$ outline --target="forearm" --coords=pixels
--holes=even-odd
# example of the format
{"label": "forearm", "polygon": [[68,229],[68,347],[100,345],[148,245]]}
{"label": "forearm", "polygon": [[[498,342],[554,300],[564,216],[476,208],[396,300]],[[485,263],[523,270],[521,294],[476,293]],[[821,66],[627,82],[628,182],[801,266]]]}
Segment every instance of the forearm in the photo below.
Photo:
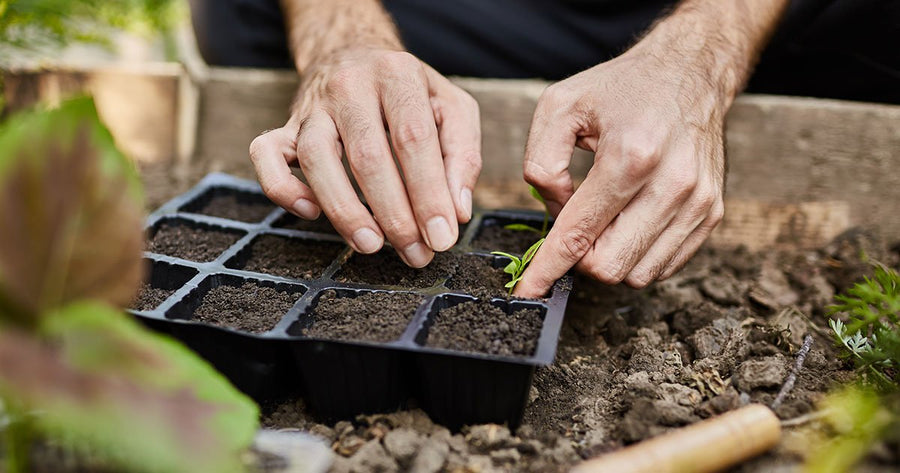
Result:
{"label": "forearm", "polygon": [[775,29],[790,0],[685,0],[667,17],[657,23],[633,49],[650,54],[669,65],[685,72],[685,77],[691,77],[684,86],[699,89],[711,87],[720,102],[729,105],[744,86],[751,73],[760,53]]}
{"label": "forearm", "polygon": [[285,15],[289,41],[298,72],[302,75],[311,64],[340,50],[355,47],[403,50],[402,44],[395,26],[379,0],[280,0]]}

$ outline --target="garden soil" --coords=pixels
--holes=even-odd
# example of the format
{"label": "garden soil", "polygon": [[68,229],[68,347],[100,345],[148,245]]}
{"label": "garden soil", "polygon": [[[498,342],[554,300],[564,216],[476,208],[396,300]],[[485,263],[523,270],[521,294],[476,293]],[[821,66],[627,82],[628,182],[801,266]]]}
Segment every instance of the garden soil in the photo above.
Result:
{"label": "garden soil", "polygon": [[256,223],[261,221],[271,213],[276,207],[266,200],[261,200],[257,201],[240,199],[237,195],[230,193],[213,196],[209,201],[198,210],[194,211],[196,213],[228,219],[251,223]]}
{"label": "garden soil", "polygon": [[274,235],[262,235],[254,240],[251,244],[249,257],[241,269],[290,278],[305,279],[314,279],[320,277],[331,262],[338,256],[344,245],[339,243],[330,243],[283,237]]}
{"label": "garden soil", "polygon": [[213,288],[205,294],[200,305],[193,313],[193,320],[200,321],[252,333],[262,333],[272,329],[282,318],[301,296],[301,294],[284,291],[247,282],[238,287],[224,285]]}
{"label": "garden soil", "polygon": [[327,339],[380,342],[388,342],[398,339],[403,333],[424,297],[416,294],[408,293],[398,293],[376,292],[361,294],[355,297],[342,297],[333,290],[326,290],[319,298],[313,313],[314,321],[311,326],[302,330],[303,335]]}
{"label": "garden soil", "polygon": [[493,305],[487,300],[464,302],[439,310],[434,317],[434,323],[428,330],[426,346],[505,356],[530,356],[534,353],[541,330],[543,318],[537,309],[521,309],[508,314],[503,310]]}
{"label": "garden soil", "polygon": [[185,225],[163,223],[148,242],[148,251],[198,262],[206,262],[214,260],[240,238],[242,234],[210,229],[196,228]]}
{"label": "garden soil", "polygon": [[[827,330],[825,310],[835,294],[872,271],[862,257],[897,267],[897,247],[891,249],[864,231],[850,231],[817,251],[751,253],[744,250],[702,250],[683,271],[640,292],[621,286],[607,287],[579,277],[569,304],[555,363],[536,372],[523,425],[515,432],[498,425],[474,425],[454,433],[434,423],[414,405],[403,411],[364,416],[330,425],[316,424],[299,398],[265,405],[264,426],[304,429],[326,438],[337,455],[331,472],[508,472],[563,472],[580,461],[753,402],[770,404],[784,380],[805,334],[812,334],[815,342],[793,390],[776,412],[781,419],[792,419],[810,412],[828,389],[853,377],[850,367],[840,359]],[[768,472],[797,464],[806,444],[786,441],[770,453],[733,469],[740,472]],[[895,451],[868,458],[865,471],[891,471],[899,460]],[[788,429],[785,439],[796,437],[796,429]]]}

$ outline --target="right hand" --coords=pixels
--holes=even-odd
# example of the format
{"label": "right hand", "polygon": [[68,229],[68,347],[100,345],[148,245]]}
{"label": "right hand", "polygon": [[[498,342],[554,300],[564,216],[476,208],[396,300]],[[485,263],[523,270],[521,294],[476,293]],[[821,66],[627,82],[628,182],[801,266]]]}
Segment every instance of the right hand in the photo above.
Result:
{"label": "right hand", "polygon": [[[472,191],[481,168],[479,107],[472,97],[410,53],[385,49],[356,48],[342,50],[310,65],[302,79],[292,116],[283,127],[264,133],[251,142],[250,155],[263,191],[271,200],[298,217],[315,220],[323,210],[334,227],[357,252],[368,254],[379,251],[386,238],[410,267],[427,266],[436,251],[448,250],[458,239],[458,224],[470,221],[472,210]],[[346,153],[350,168],[373,213],[361,203],[342,165],[342,153]],[[297,160],[308,182],[308,187],[292,174],[288,165]],[[392,145],[400,165],[399,171],[392,156]]]}

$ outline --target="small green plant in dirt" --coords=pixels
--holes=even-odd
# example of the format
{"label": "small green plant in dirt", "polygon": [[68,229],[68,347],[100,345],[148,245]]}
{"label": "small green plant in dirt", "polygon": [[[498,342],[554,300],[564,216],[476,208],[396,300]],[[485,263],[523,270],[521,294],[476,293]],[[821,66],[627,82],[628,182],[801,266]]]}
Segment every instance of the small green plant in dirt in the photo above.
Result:
{"label": "small green plant in dirt", "polygon": [[542,228],[538,229],[527,224],[521,223],[514,223],[505,225],[503,228],[516,231],[527,231],[539,234],[542,238],[547,236],[549,221],[549,213],[546,207],[546,203],[544,199],[537,190],[537,189],[530,185],[530,192],[533,198],[540,202],[544,208],[544,214]]}
{"label": "small green plant in dirt", "polygon": [[238,472],[244,468],[241,456],[254,439],[258,423],[258,407],[197,355],[175,340],[150,331],[120,309],[130,304],[142,278],[143,215],[141,185],[132,164],[119,152],[89,98],[66,101],[58,108],[17,114],[0,125],[0,450],[6,473],[30,471],[29,461],[35,445],[50,445],[73,458],[101,464],[113,471],[165,472],[174,471]]}
{"label": "small green plant in dirt", "polygon": [[525,269],[531,261],[538,250],[543,243],[545,239],[541,238],[536,242],[525,252],[521,258],[504,252],[496,251],[492,252],[492,254],[505,257],[510,259],[510,263],[504,268],[504,272],[510,275],[511,279],[505,286],[509,291],[510,296],[516,285],[523,277]]}
{"label": "small green plant in dirt", "polygon": [[866,455],[877,442],[900,443],[900,345],[900,277],[895,270],[876,264],[873,278],[866,278],[845,293],[836,297],[837,303],[829,308],[830,324],[836,342],[842,349],[844,357],[852,361],[859,375],[857,381],[828,395],[821,405],[827,432],[815,441],[818,446],[810,455],[805,469],[811,472],[847,472]]}

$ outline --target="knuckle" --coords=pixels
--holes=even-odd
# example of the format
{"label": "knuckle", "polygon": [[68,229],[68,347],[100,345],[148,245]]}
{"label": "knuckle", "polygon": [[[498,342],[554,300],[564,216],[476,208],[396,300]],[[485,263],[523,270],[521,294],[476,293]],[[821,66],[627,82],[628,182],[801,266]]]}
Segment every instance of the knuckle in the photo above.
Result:
{"label": "knuckle", "polygon": [[290,199],[289,198],[291,193],[291,185],[283,178],[280,178],[272,180],[266,181],[261,181],[260,185],[265,195],[275,202],[284,202]]}
{"label": "knuckle", "polygon": [[355,78],[359,76],[350,68],[341,68],[332,73],[330,77],[325,84],[325,90],[329,95],[336,96],[341,96],[348,95],[353,89]]}
{"label": "knuckle", "polygon": [[476,149],[466,151],[461,154],[461,164],[470,174],[478,175],[482,168],[482,157],[480,151]]}
{"label": "knuckle", "polygon": [[371,142],[358,143],[350,156],[350,163],[354,172],[363,176],[370,176],[378,173],[381,167],[379,159],[382,153],[381,147]]}
{"label": "knuckle", "polygon": [[[568,173],[568,169],[564,167],[560,167],[560,169],[547,169],[543,164],[532,161],[525,161],[523,168],[523,172],[525,181],[542,191],[547,191],[552,193],[563,192],[571,185],[571,179]],[[564,166],[567,163],[559,163]]]}
{"label": "knuckle", "polygon": [[408,70],[416,68],[421,68],[421,64],[417,58],[409,52],[403,51],[394,51],[383,54],[378,60],[378,66],[389,70],[398,71]]}
{"label": "knuckle", "polygon": [[661,156],[656,147],[645,140],[639,139],[628,139],[622,147],[622,156],[625,161],[625,170],[626,174],[632,177],[645,177],[655,169],[659,163]]}
{"label": "knuckle", "polygon": [[600,282],[611,285],[620,283],[624,278],[622,271],[613,264],[607,263],[602,263],[594,265],[590,270],[590,276]]}
{"label": "knuckle", "polygon": [[627,276],[623,281],[629,286],[636,289],[642,289],[648,286],[653,280],[653,275],[649,271],[643,270],[635,270]]}
{"label": "knuckle", "polygon": [[588,236],[587,232],[580,229],[573,229],[565,232],[561,235],[560,244],[564,258],[568,261],[578,261],[589,251],[593,244],[592,238]]}
{"label": "knuckle", "polygon": [[415,226],[407,219],[402,218],[398,216],[391,216],[379,221],[379,225],[386,234],[390,236],[392,243],[396,245],[403,246],[410,244],[418,240],[418,231]]}
{"label": "knuckle", "polygon": [[709,217],[711,227],[717,226],[723,219],[725,215],[725,208],[724,204],[720,198],[712,207]]}
{"label": "knuckle", "polygon": [[685,200],[693,194],[697,187],[698,183],[697,173],[685,170],[670,177],[669,182],[671,189],[671,193],[679,200]]}
{"label": "knuckle", "polygon": [[436,138],[436,131],[432,125],[422,121],[414,120],[412,121],[406,121],[398,125],[396,130],[394,131],[397,144],[401,147],[412,147],[432,139]]}

